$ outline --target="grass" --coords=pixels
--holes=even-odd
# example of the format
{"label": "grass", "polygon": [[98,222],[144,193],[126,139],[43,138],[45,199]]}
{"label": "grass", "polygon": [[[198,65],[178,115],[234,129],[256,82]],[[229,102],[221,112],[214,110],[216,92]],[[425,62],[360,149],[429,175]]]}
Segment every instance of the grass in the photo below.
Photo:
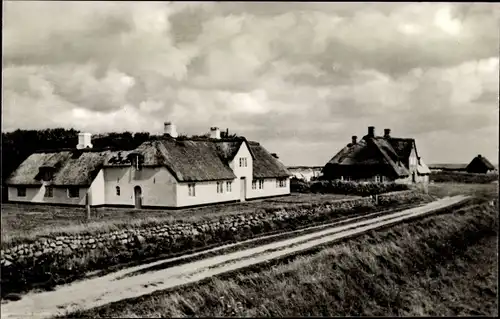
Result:
{"label": "grass", "polygon": [[375,231],[345,242],[331,246],[311,255],[296,256],[246,270],[209,279],[203,282],[134,299],[111,304],[84,312],[71,313],[68,317],[90,317],[94,318],[113,317],[173,317],[196,316],[218,317],[235,316],[271,317],[292,316],[422,316],[497,315],[497,253],[498,206],[474,205],[448,214],[429,217],[412,223],[398,225],[386,230]]}
{"label": "grass", "polygon": [[17,204],[2,204],[1,247],[11,246],[13,242],[21,242],[43,236],[85,233],[90,234],[146,225],[180,221],[185,222],[199,222],[205,220],[239,214],[250,213],[262,209],[266,209],[275,207],[292,206],[303,203],[321,204],[352,197],[354,196],[336,195],[293,194],[287,197],[251,201],[243,203],[225,204],[195,208],[191,208],[175,210],[142,210],[111,208],[92,209],[92,219],[89,223],[85,220],[86,210],[80,207],[62,207],[43,205]]}
{"label": "grass", "polygon": [[484,184],[488,184],[493,182],[498,181],[499,177],[498,173],[480,174],[476,173],[458,172],[453,172],[442,171],[438,172],[432,172],[430,175],[430,180],[439,183],[450,183],[454,182],[459,183]]}
{"label": "grass", "polygon": [[429,194],[438,197],[453,196],[462,194],[465,195],[470,195],[481,199],[488,200],[498,199],[498,184],[475,184],[453,183],[437,183],[428,185]]}

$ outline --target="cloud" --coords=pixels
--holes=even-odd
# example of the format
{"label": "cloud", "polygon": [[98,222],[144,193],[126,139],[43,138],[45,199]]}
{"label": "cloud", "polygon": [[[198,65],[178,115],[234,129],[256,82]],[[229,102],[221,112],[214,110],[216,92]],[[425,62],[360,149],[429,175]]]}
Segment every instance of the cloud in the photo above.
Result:
{"label": "cloud", "polygon": [[[484,135],[498,130],[498,57],[500,9],[492,4],[404,3],[336,3],[128,2],[40,2],[28,3],[7,1],[4,6],[3,51],[3,130],[64,126],[96,132],[123,130],[160,132],[164,120],[176,121],[180,133],[201,134],[216,124],[271,146],[286,164],[322,165],[349,141],[351,135],[362,136],[370,124],[379,128],[392,127],[394,134],[416,137],[427,161],[468,161],[481,143],[483,155],[495,158],[498,147],[497,133],[484,141]],[[459,159],[437,146],[432,133],[465,148]],[[482,141],[474,143],[474,135]]]}

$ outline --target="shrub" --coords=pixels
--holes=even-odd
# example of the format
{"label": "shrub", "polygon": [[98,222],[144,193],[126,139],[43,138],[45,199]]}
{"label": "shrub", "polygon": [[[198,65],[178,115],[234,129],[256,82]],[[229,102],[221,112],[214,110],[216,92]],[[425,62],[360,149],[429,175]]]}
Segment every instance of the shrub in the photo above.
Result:
{"label": "shrub", "polygon": [[498,181],[499,177],[498,173],[486,174],[480,174],[461,172],[447,172],[444,171],[440,172],[434,172],[430,174],[430,180],[436,183],[448,183],[452,182],[459,183],[485,184],[488,184],[493,182]]}
{"label": "shrub", "polygon": [[310,184],[310,191],[314,193],[325,193],[346,194],[363,196],[367,196],[374,195],[391,192],[409,190],[409,186],[405,184],[387,183],[363,183],[348,181],[343,181],[335,180],[333,181],[320,181],[314,182]]}

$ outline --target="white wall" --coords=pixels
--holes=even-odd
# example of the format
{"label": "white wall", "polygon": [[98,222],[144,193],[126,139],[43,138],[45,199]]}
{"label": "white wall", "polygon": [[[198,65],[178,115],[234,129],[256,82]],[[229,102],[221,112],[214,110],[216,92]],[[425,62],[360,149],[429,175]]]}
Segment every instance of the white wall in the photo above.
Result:
{"label": "white wall", "polygon": [[104,173],[102,169],[101,169],[91,185],[88,192],[89,194],[89,201],[90,205],[94,206],[97,205],[103,205],[106,203],[105,198],[105,186]]}
{"label": "white wall", "polygon": [[231,192],[227,192],[226,181],[219,181],[223,183],[223,193],[217,193],[217,181],[203,182],[195,182],[195,196],[189,196],[189,189],[188,185],[192,183],[181,183],[177,184],[177,206],[181,207],[214,203],[221,202],[239,200],[240,196],[239,189],[239,180],[232,180]]}
{"label": "white wall", "polygon": [[53,197],[44,197],[45,193],[45,186],[43,185],[39,187],[26,187],[26,197],[17,197],[17,187],[8,186],[8,200],[18,202],[46,203],[57,204],[85,205],[85,195],[88,188],[82,187],[79,188],[79,198],[69,198],[68,195],[67,188],[61,187],[53,187]]}
{"label": "white wall", "polygon": [[[167,169],[162,167],[155,168],[143,167],[139,172],[131,167],[106,167],[104,170],[104,181],[105,186],[104,191],[106,204],[113,205],[128,205],[135,206],[134,189],[135,186],[140,186],[142,190],[142,205],[146,206],[175,207],[177,198],[176,193],[176,186],[177,182]],[[116,187],[120,186],[120,195],[116,195]]]}
{"label": "white wall", "polygon": [[276,196],[290,194],[290,178],[286,178],[286,187],[277,187],[275,178],[270,179],[264,179],[264,188],[259,190],[259,185],[258,180],[256,184],[256,189],[252,189],[252,186],[250,185],[248,193],[248,198],[256,198],[272,196]]}
{"label": "white wall", "polygon": [[[251,185],[253,172],[253,160],[250,152],[246,144],[247,143],[242,143],[234,159],[228,164],[233,171],[237,178],[233,184],[234,184],[233,192],[237,192],[238,196],[238,200],[240,197],[241,185],[240,181],[241,177],[245,177],[246,190],[246,198],[249,198],[249,193],[251,189]],[[247,167],[239,167],[239,158],[247,158]]]}

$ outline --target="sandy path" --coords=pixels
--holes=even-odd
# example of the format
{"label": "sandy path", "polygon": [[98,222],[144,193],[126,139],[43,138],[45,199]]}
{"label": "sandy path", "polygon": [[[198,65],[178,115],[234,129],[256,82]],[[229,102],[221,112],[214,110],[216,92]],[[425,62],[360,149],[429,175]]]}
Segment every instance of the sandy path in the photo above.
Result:
{"label": "sandy path", "polygon": [[201,280],[212,276],[263,262],[280,257],[298,252],[345,237],[357,235],[367,231],[430,213],[436,209],[459,203],[468,197],[462,196],[449,197],[418,207],[399,212],[370,219],[330,228],[309,234],[219,256],[212,257],[181,265],[121,278],[124,275],[130,274],[135,271],[149,267],[159,262],[127,269],[104,276],[57,287],[55,291],[28,294],[18,301],[9,302],[1,306],[2,318],[45,318],[81,309],[88,309],[129,298],[137,297],[157,291]]}

